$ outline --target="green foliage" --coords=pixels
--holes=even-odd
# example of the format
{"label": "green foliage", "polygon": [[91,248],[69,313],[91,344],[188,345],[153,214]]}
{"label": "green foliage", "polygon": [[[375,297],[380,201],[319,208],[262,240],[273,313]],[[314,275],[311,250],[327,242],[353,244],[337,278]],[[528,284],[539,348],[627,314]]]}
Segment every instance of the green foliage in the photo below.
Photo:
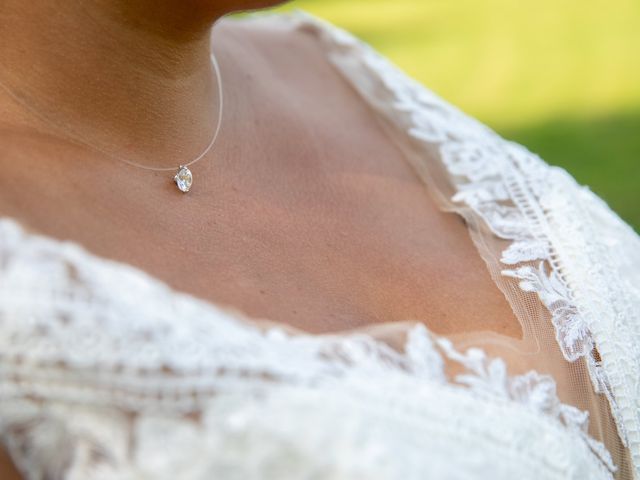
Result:
{"label": "green foliage", "polygon": [[373,45],[411,75],[451,102],[487,124],[506,137],[523,144],[552,164],[563,166],[581,182],[587,184],[636,229],[640,229],[640,0],[298,0],[283,8],[301,8],[342,26]]}

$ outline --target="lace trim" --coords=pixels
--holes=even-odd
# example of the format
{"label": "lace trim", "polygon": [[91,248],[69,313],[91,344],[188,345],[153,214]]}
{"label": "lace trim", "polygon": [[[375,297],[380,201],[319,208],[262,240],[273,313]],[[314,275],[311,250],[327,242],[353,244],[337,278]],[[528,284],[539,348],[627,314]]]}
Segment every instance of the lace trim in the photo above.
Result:
{"label": "lace trim", "polygon": [[428,144],[438,146],[442,162],[452,176],[457,191],[451,200],[465,204],[484,220],[486,224],[497,237],[512,241],[503,252],[500,261],[505,265],[518,267],[503,270],[502,275],[519,280],[520,288],[526,292],[535,293],[550,312],[558,344],[566,360],[572,362],[584,357],[596,392],[605,394],[609,401],[622,443],[628,447],[628,434],[606,370],[602,366],[593,336],[592,327],[576,305],[572,292],[563,276],[561,262],[549,238],[550,226],[541,202],[562,169],[548,166],[542,159],[519,144],[505,140],[487,127],[448,103],[407,75],[369,46],[350,34],[316,18],[300,12],[302,17],[320,29],[329,30],[331,39],[340,48],[357,48],[362,54],[362,63],[380,79],[387,90],[394,97],[394,110],[408,116],[410,125],[408,132],[411,137]]}
{"label": "lace trim", "polygon": [[459,384],[468,386],[479,398],[488,397],[493,399],[500,398],[514,401],[526,405],[535,411],[548,415],[554,418],[585,441],[594,453],[611,472],[615,472],[616,468],[608,451],[603,444],[590,437],[588,433],[588,424],[589,414],[570,405],[561,403],[556,393],[556,383],[550,375],[542,375],[532,370],[525,374],[508,378],[507,369],[503,360],[499,358],[489,359],[482,350],[475,348],[468,349],[464,355],[453,349],[451,342],[444,338],[440,338],[437,342],[449,359],[453,360],[465,366],[467,372],[456,376],[455,379]]}
{"label": "lace trim", "polygon": [[[277,383],[321,388],[328,380],[364,378],[368,382],[376,382],[381,392],[395,385],[399,391],[416,388],[415,379],[470,392],[475,399],[489,403],[512,403],[552,420],[578,438],[600,463],[604,479],[617,470],[605,446],[588,435],[588,414],[559,401],[554,380],[533,370],[523,375],[510,377],[503,359],[489,359],[481,349],[473,348],[460,354],[447,339],[434,337],[423,324],[417,324],[408,331],[403,353],[367,335],[321,336],[289,335],[282,329],[274,326],[263,332],[226,315],[211,305],[168,290],[164,285],[134,269],[90,256],[81,248],[69,243],[63,245],[39,236],[24,237],[18,226],[1,219],[3,266],[1,291],[6,292],[0,303],[0,429],[14,455],[31,478],[62,478],[66,468],[76,468],[78,472],[101,471],[95,464],[109,463],[126,454],[108,450],[118,435],[118,417],[109,426],[82,427],[82,414],[74,411],[73,405],[102,409],[107,417],[111,408],[135,412],[142,422],[147,413],[165,411],[174,414],[205,410],[208,401],[222,392],[258,392]],[[37,276],[44,284],[53,284],[62,292],[77,293],[76,283],[92,288],[83,292],[101,308],[77,308],[83,305],[82,294],[72,300],[77,310],[64,311],[68,301],[43,305],[42,311],[34,306],[33,297],[20,294],[23,285],[28,292],[39,291]],[[167,303],[147,313],[137,299],[146,293]],[[464,372],[451,379],[445,374],[445,358],[464,367]],[[6,321],[18,312],[31,312],[18,321]],[[73,454],[61,445],[78,445]],[[61,308],[59,317],[51,318],[52,309]],[[399,383],[404,378],[411,381],[403,390]],[[135,322],[121,312],[135,312]],[[103,306],[100,292],[108,292]],[[119,298],[117,307],[107,299]],[[38,264],[38,272],[26,268]],[[75,425],[70,432],[64,422]],[[38,272],[49,272],[45,279]]]}
{"label": "lace trim", "polygon": [[[504,140],[483,126],[479,125],[434,96],[411,90],[422,88],[417,83],[401,89],[394,88],[402,79],[402,74],[391,70],[383,77],[386,85],[398,97],[397,108],[410,114],[415,125],[408,133],[415,138],[438,144],[442,160],[454,180],[458,192],[451,199],[457,203],[464,203],[483,219],[496,236],[511,241],[511,245],[502,253],[501,262],[508,266],[542,260],[552,266],[547,276],[542,262],[536,266],[524,265],[516,269],[504,269],[503,275],[520,279],[523,291],[536,293],[551,313],[559,345],[566,360],[571,362],[592,352],[594,343],[588,326],[579,312],[552,256],[552,247],[544,233],[547,228],[539,200],[549,179],[549,168],[538,158],[519,145]],[[386,63],[384,59],[367,57],[368,65],[377,71],[382,70]]]}
{"label": "lace trim", "polygon": [[[345,49],[358,48],[364,59],[363,64],[380,78],[387,91],[393,95],[396,113],[405,113],[409,120],[408,134],[416,139],[439,147],[442,162],[452,176],[457,192],[451,200],[466,205],[482,218],[496,236],[512,241],[500,259],[503,264],[516,267],[504,269],[503,275],[519,280],[523,291],[535,293],[550,312],[558,345],[568,362],[584,357],[594,389],[607,397],[622,443],[630,449],[636,469],[636,475],[640,475],[640,351],[637,346],[640,339],[640,329],[636,328],[640,291],[629,279],[640,276],[628,265],[640,265],[638,237],[601,200],[575,184],[562,169],[549,167],[537,156],[518,144],[504,140],[488,128],[444,101],[404,73],[370,47],[348,33],[320,20],[307,16],[307,22],[329,32],[330,41]],[[553,228],[578,236],[591,245],[584,245],[572,266],[582,271],[582,278],[590,278],[589,267],[584,264],[585,252],[592,251],[587,260],[610,266],[610,273],[597,276],[604,281],[601,289],[587,285],[589,292],[576,301],[576,291],[565,278],[568,242],[556,237]],[[584,201],[598,217],[592,220],[584,211],[568,211],[566,194],[562,202],[565,206],[555,207],[548,200],[557,196],[556,188],[565,188],[576,196],[575,201]],[[585,231],[594,221],[599,222],[599,230]],[[607,291],[608,302],[594,301]],[[617,248],[615,256],[610,249],[614,244]],[[563,246],[562,256],[557,250]]]}
{"label": "lace trim", "polygon": [[640,237],[607,207],[605,203],[586,188],[579,188],[571,177],[563,171],[558,171],[556,180],[549,187],[549,191],[542,200],[552,227],[550,233],[554,245],[566,266],[567,283],[573,286],[574,297],[591,327],[600,355],[594,355],[588,360],[597,380],[599,371],[604,372],[607,381],[597,386],[618,406],[617,416],[624,424],[618,427],[626,433],[629,447],[636,469],[636,475],[640,477],[640,346],[640,291],[636,288],[640,283]]}

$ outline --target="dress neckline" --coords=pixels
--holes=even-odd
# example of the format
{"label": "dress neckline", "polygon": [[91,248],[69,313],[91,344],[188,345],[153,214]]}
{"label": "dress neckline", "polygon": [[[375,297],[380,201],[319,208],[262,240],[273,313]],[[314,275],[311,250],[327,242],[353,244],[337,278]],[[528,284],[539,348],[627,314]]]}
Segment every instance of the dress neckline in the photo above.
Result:
{"label": "dress neckline", "polygon": [[[498,274],[513,282],[511,294],[530,306],[536,301],[551,314],[550,324],[539,326],[555,333],[560,349],[570,363],[582,359],[596,391],[607,395],[621,438],[628,440],[636,465],[640,465],[639,423],[631,378],[635,378],[634,349],[622,343],[620,331],[610,327],[615,316],[605,313],[591,322],[585,320],[584,298],[575,303],[568,275],[575,266],[575,262],[565,267],[566,251],[557,250],[561,228],[571,226],[569,219],[578,217],[567,201],[577,190],[576,184],[560,169],[550,167],[519,145],[503,140],[485,126],[466,116],[396,69],[348,34],[302,11],[293,15],[269,14],[265,16],[285,20],[317,32],[333,62],[346,67],[347,76],[361,74],[360,69],[375,73],[377,78],[363,78],[364,88],[374,93],[366,100],[382,118],[387,111],[394,111],[393,123],[416,141],[438,146],[441,161],[425,160],[442,163],[453,180],[452,191],[440,192],[454,204],[459,203],[463,212],[471,212],[476,222],[470,225],[470,233],[509,241],[509,247],[496,260]],[[94,254],[73,241],[56,239],[31,229],[12,217],[0,216],[0,257],[3,233],[19,227],[32,240],[53,243],[57,252],[79,253],[94,266],[132,272],[137,278],[147,280],[158,293],[165,293],[175,298],[188,298],[208,311],[256,333],[283,331],[312,340],[333,339],[366,332],[368,338],[377,339],[377,332],[403,330],[408,326],[425,325],[417,321],[392,321],[326,333],[311,333],[276,320],[250,316],[231,306],[196,297],[171,287],[160,279],[138,267]],[[508,336],[507,340],[522,355],[517,339]],[[467,333],[494,336],[498,342],[500,334],[488,331]],[[592,355],[596,338],[602,362]],[[538,330],[531,334],[535,342],[547,334]],[[582,233],[577,225],[573,233],[583,241]],[[567,333],[580,334],[572,339]],[[456,335],[445,335],[453,340]],[[592,337],[592,327],[597,335]]]}

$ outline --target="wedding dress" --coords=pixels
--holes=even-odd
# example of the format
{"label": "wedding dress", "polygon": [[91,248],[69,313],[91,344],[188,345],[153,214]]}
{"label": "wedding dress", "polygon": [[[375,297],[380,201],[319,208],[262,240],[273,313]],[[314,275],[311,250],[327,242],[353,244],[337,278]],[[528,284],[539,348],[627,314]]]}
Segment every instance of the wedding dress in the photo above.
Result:
{"label": "wedding dress", "polygon": [[336,27],[302,12],[248,17],[237,21],[274,23],[313,36],[326,52],[327,59],[377,115],[440,207],[465,218],[471,236],[494,279],[521,323],[523,338],[517,339],[486,331],[443,336],[432,333],[426,323],[409,320],[338,333],[312,335],[276,322],[250,318],[235,310],[180,293],[135,267],[98,257],[77,244],[40,235],[8,217],[0,218],[0,434],[14,462],[27,480],[76,480],[347,479],[351,480],[428,479],[640,479],[640,238],[605,203],[559,168],[549,166],[520,145],[509,142],[417,83],[364,43]]}

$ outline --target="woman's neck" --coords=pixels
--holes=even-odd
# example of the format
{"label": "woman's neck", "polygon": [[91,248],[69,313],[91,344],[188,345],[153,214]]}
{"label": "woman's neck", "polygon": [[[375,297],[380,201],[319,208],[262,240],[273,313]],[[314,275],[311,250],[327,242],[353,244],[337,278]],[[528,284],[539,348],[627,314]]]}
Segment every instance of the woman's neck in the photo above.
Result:
{"label": "woman's neck", "polygon": [[[60,134],[60,128],[72,136],[116,154],[156,166],[170,166],[197,155],[207,144],[216,125],[218,104],[216,82],[210,59],[211,26],[224,12],[197,10],[190,1],[189,8],[180,8],[180,2],[164,2],[116,0],[66,0],[62,2],[51,0],[3,0],[0,4],[0,81],[11,90],[31,109],[48,118],[50,123],[29,114],[24,116],[25,122],[51,133]],[[16,111],[23,114],[28,110],[18,104]]]}

